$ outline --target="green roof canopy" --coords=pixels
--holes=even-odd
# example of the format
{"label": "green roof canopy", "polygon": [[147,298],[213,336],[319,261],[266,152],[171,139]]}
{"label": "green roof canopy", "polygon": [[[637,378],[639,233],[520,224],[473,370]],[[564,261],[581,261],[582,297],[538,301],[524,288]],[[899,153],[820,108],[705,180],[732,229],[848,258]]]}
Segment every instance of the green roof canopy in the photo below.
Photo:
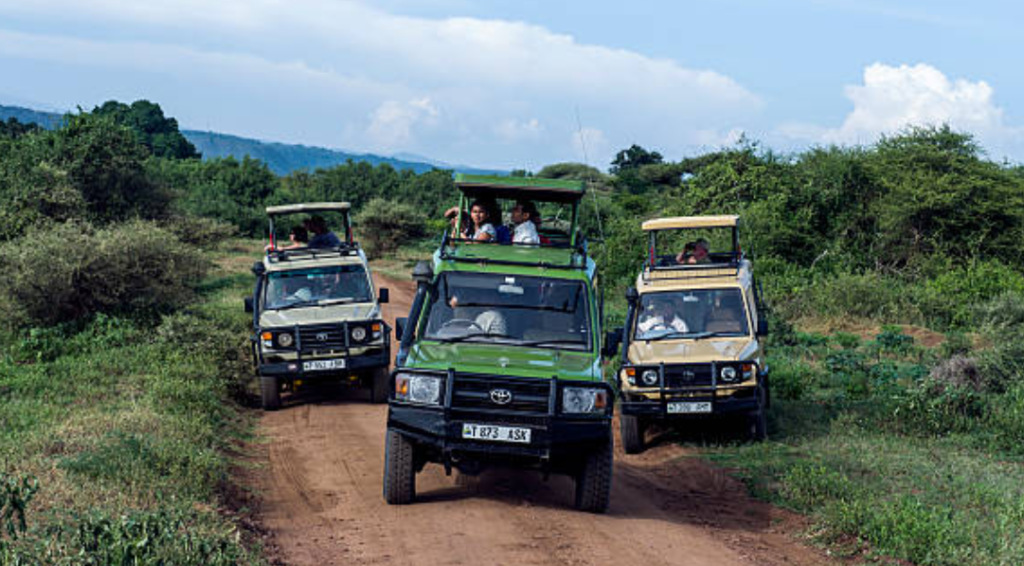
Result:
{"label": "green roof canopy", "polygon": [[585,191],[584,182],[528,177],[513,177],[473,175],[458,173],[455,178],[455,183],[458,189],[471,199],[487,197],[499,199],[518,200],[533,200],[542,202],[577,203],[583,198]]}

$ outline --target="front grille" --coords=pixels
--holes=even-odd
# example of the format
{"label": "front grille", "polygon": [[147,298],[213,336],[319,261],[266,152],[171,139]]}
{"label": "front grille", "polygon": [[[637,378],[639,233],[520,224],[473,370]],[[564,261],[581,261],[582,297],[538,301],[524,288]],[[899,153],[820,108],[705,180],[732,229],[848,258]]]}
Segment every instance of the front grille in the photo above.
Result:
{"label": "front grille", "polygon": [[[553,380],[544,380],[525,378],[515,378],[484,376],[471,376],[456,373],[452,393],[451,407],[455,410],[474,410],[497,411],[513,415],[547,415],[549,411],[550,391],[554,384]],[[501,404],[492,399],[492,391],[507,391],[512,397],[507,403]]]}
{"label": "front grille", "polygon": [[678,365],[667,365],[664,367],[665,377],[665,384],[667,388],[679,388],[699,386],[709,386],[714,383],[713,374],[713,368],[711,364],[680,364]]}
{"label": "front grille", "polygon": [[344,324],[332,324],[330,325],[323,325],[299,326],[299,333],[301,352],[310,352],[330,350],[343,350],[345,346]]}

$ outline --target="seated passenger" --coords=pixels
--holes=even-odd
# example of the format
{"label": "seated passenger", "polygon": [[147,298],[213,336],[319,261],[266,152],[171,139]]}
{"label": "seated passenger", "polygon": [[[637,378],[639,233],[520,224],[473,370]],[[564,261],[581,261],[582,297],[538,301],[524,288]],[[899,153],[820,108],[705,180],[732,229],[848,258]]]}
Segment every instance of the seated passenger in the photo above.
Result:
{"label": "seated passenger", "polygon": [[507,322],[504,315],[500,311],[490,308],[484,310],[480,312],[475,316],[471,318],[469,316],[470,310],[466,307],[459,307],[458,301],[458,297],[453,295],[448,301],[453,313],[452,320],[457,319],[469,320],[485,334],[496,335],[507,335]]}
{"label": "seated passenger", "polygon": [[295,226],[289,233],[289,239],[290,243],[287,245],[274,247],[270,243],[265,247],[265,251],[279,251],[295,249],[307,246],[308,244],[308,232],[304,226]]}
{"label": "seated passenger", "polygon": [[510,244],[512,241],[512,234],[508,227],[504,225],[501,208],[495,199],[491,198],[486,198],[480,200],[485,207],[487,211],[489,221],[491,222],[495,229],[495,233],[494,242],[501,244]]}
{"label": "seated passenger", "polygon": [[318,216],[311,216],[305,223],[306,229],[315,235],[309,240],[308,247],[313,248],[321,248],[338,247],[342,245],[342,242],[334,232],[328,230],[326,223],[322,217]]}
{"label": "seated passenger", "polygon": [[478,241],[489,241],[494,240],[497,236],[496,230],[490,221],[488,208],[484,202],[478,200],[473,202],[471,206],[469,215],[471,221],[468,226],[463,226],[462,238]]}
{"label": "seated passenger", "polygon": [[512,243],[521,244],[540,244],[541,242],[533,219],[538,216],[536,207],[530,201],[520,201],[512,210],[511,215],[512,221],[515,226],[515,231],[512,239]]}
{"label": "seated passenger", "polygon": [[688,264],[693,255],[697,243],[691,241],[686,243],[683,250],[677,255],[675,259],[677,264]]}
{"label": "seated passenger", "polygon": [[646,312],[642,313],[637,326],[637,339],[644,339],[655,334],[659,335],[668,332],[688,332],[688,328],[684,320],[677,315],[674,302],[670,299],[654,297]]}
{"label": "seated passenger", "polygon": [[692,254],[687,261],[688,264],[704,264],[711,263],[711,259],[708,257],[709,251],[709,245],[707,241],[703,239],[698,239],[694,244],[694,248]]}

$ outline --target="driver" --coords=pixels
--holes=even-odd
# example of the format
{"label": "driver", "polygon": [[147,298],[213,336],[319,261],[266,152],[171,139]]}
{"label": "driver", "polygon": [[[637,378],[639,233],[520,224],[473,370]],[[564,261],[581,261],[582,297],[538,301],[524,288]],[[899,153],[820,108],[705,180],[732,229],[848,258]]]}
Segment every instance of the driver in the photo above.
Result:
{"label": "driver", "polygon": [[642,336],[655,331],[688,332],[688,328],[685,322],[676,312],[675,302],[670,298],[652,297],[648,310],[644,313],[637,326]]}
{"label": "driver", "polygon": [[[489,308],[484,310],[471,319],[463,315],[458,306],[458,297],[454,295],[449,299],[449,305],[453,311],[453,316],[452,320],[459,319],[472,320],[473,324],[481,329],[482,333],[497,335],[507,335],[507,322],[505,316],[500,312],[494,309]],[[467,309],[463,306],[463,310]]]}

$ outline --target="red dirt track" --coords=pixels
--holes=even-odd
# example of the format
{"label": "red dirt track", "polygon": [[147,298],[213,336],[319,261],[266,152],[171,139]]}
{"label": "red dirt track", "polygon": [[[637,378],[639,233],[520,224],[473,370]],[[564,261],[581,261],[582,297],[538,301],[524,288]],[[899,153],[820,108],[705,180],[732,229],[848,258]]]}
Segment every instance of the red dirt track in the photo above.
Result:
{"label": "red dirt track", "polygon": [[[430,464],[417,477],[417,502],[407,506],[386,506],[382,494],[386,406],[368,404],[366,391],[355,389],[347,391],[310,392],[261,417],[261,431],[268,441],[266,468],[257,481],[262,496],[261,521],[270,534],[271,556],[281,564],[298,565],[392,564],[397,565],[487,565],[492,564],[569,565],[816,565],[833,563],[818,551],[804,546],[793,536],[800,519],[749,498],[742,485],[675,444],[663,443],[636,457],[617,452],[611,506],[606,515],[593,515],[573,510],[573,481],[557,475],[545,482],[539,473],[489,470],[477,478],[446,477],[442,467]],[[377,277],[378,283],[391,288],[391,304],[385,306],[385,317],[407,316],[413,293],[412,283]]]}

